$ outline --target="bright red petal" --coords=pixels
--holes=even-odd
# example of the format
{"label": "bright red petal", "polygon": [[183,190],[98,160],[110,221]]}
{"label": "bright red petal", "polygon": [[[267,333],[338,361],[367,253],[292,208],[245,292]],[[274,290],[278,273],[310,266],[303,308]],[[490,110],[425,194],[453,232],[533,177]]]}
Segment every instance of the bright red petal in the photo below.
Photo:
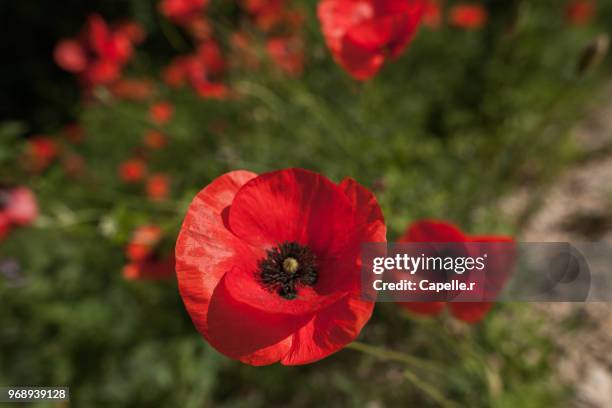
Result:
{"label": "bright red petal", "polygon": [[353,225],[352,206],[341,190],[333,183],[322,175],[304,169],[286,169],[263,174],[244,185],[236,195],[229,212],[229,224],[232,231],[242,239],[257,247],[270,248],[287,241],[306,245],[320,258],[331,257],[339,253],[349,240]]}
{"label": "bright red petal", "polygon": [[244,245],[224,226],[223,212],[229,206],[240,187],[250,180],[256,177],[255,173],[244,171],[235,171],[219,177],[201,191],[196,196],[189,207],[176,244],[176,269],[180,292],[186,307],[194,323],[202,335],[207,336],[208,332],[208,307],[212,294],[223,275],[233,267],[233,262],[237,252],[241,250]]}
{"label": "bright red petal", "polygon": [[361,300],[355,297],[347,297],[320,311],[292,337],[291,348],[280,362],[285,365],[297,365],[315,362],[336,352],[355,340],[371,316],[375,303]]}
{"label": "bright red petal", "polygon": [[224,277],[216,288],[210,301],[207,318],[209,331],[207,337],[211,345],[224,354],[232,358],[254,365],[268,365],[280,360],[289,350],[291,343],[289,337],[309,320],[309,316],[298,317],[256,309],[238,300],[228,291]]}

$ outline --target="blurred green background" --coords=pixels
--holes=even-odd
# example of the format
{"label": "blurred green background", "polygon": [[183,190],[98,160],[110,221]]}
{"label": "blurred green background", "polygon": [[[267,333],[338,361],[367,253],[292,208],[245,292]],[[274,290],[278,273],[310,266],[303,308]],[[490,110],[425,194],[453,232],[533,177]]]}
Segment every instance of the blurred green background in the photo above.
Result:
{"label": "blurred green background", "polygon": [[[412,222],[428,216],[456,223],[469,233],[517,234],[527,214],[509,214],[500,209],[501,200],[520,188],[548,185],[564,167],[583,156],[567,130],[593,105],[610,72],[608,63],[578,73],[579,62],[589,44],[608,29],[612,7],[601,3],[595,21],[579,27],[567,23],[560,1],[483,1],[491,16],[482,30],[463,30],[444,24],[437,30],[422,27],[407,51],[366,84],[353,81],[335,64],[322,39],[313,1],[291,3],[304,12],[304,72],[298,76],[283,75],[262,53],[261,34],[228,3],[212,0],[211,21],[223,50],[231,49],[230,35],[238,26],[253,35],[253,49],[262,55],[263,67],[255,72],[239,67],[230,70],[225,80],[241,97],[224,100],[201,99],[190,88],[170,89],[159,80],[161,70],[173,57],[194,48],[188,34],[159,15],[154,1],[55,2],[29,1],[1,3],[3,65],[0,71],[0,181],[28,185],[36,192],[42,213],[32,227],[14,230],[0,245],[0,264],[18,265],[18,278],[0,275],[0,385],[70,386],[73,406],[180,407],[363,406],[561,407],[572,392],[556,378],[555,345],[540,329],[543,319],[526,305],[499,304],[483,323],[468,327],[445,316],[434,319],[413,318],[392,304],[379,304],[359,340],[380,347],[367,353],[346,349],[316,364],[300,367],[249,367],[219,355],[200,338],[184,309],[174,281],[128,281],[122,275],[125,248],[135,227],[155,223],[164,229],[164,246],[171,250],[187,206],[197,191],[222,173],[241,168],[259,172],[288,167],[302,167],[321,172],[336,182],[349,175],[375,192],[386,217],[391,242]],[[128,77],[149,78],[156,84],[152,95],[141,102],[113,98],[105,88],[94,89],[92,98],[86,101],[76,80],[53,63],[53,46],[62,38],[75,35],[93,10],[110,20],[129,17],[141,23],[149,35],[123,73]],[[170,176],[169,198],[151,202],[141,184],[125,184],[116,171],[126,159],[143,155],[150,171]],[[42,172],[27,171],[22,164],[30,136],[45,133],[61,146],[60,158]],[[159,127],[149,121],[149,105],[164,99],[176,107],[172,121]],[[142,136],[156,127],[168,137],[167,147],[142,154]],[[61,127],[75,120],[86,130],[81,144],[68,143]],[[76,175],[66,170],[63,159],[77,154],[85,165]],[[381,352],[385,349],[400,351],[419,358],[415,363]]]}

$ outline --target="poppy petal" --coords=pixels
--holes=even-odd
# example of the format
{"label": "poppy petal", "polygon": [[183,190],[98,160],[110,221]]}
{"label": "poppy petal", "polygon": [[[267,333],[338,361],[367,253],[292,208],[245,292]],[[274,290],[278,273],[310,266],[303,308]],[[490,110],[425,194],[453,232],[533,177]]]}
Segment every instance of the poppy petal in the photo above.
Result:
{"label": "poppy petal", "polygon": [[468,240],[466,236],[462,233],[460,229],[453,225],[445,222],[432,220],[425,220],[412,224],[400,241],[401,242],[423,242],[421,243],[434,242],[446,243],[455,242],[464,242]]}
{"label": "poppy petal", "polygon": [[322,310],[304,326],[292,337],[291,348],[280,362],[285,365],[297,365],[315,362],[338,351],[351,342],[355,340],[371,316],[375,303],[361,300],[355,297],[347,297]]}
{"label": "poppy petal", "polygon": [[253,365],[268,365],[280,360],[289,350],[291,345],[290,336],[310,320],[310,316],[298,317],[256,309],[236,299],[228,290],[226,284],[226,276],[220,281],[214,292],[209,305],[208,318],[209,333],[207,338],[211,345],[225,355]]}
{"label": "poppy petal", "polygon": [[236,194],[229,211],[229,227],[239,237],[254,246],[268,249],[284,242],[296,242],[309,248],[319,257],[330,257],[341,252],[348,242],[353,225],[352,206],[346,197],[336,185],[322,175],[304,169],[286,169],[263,174],[245,184]]}
{"label": "poppy petal", "polygon": [[223,213],[225,208],[230,205],[237,191],[249,180],[254,178],[257,174],[246,171],[234,171],[219,177],[198,193],[190,205],[177,240],[176,249],[176,269],[180,293],[187,309],[195,325],[202,335],[206,336],[208,332],[207,316],[210,299],[215,288],[223,276],[232,266],[232,261],[243,248],[242,243],[224,226]]}

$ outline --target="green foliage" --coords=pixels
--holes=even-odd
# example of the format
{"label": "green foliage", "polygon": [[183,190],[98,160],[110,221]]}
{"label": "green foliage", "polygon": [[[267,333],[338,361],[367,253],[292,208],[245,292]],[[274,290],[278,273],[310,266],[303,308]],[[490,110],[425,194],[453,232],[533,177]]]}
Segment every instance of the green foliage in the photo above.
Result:
{"label": "green foliage", "polygon": [[[335,64],[324,46],[311,2],[303,2],[308,13],[306,69],[300,78],[285,78],[273,69],[233,72],[229,81],[241,97],[225,101],[202,100],[188,90],[157,89],[156,100],[170,100],[177,110],[172,122],[160,129],[169,136],[168,148],[148,154],[149,170],[170,174],[172,181],[171,199],[158,203],[147,200],[141,185],[126,185],[119,180],[116,167],[141,149],[143,133],[154,126],[148,121],[148,104],[113,100],[100,89],[98,103],[84,106],[79,116],[87,134],[83,145],[64,145],[64,150],[83,155],[87,168],[75,180],[56,163],[42,175],[29,175],[19,170],[24,147],[12,137],[1,137],[0,175],[34,188],[43,213],[33,228],[17,230],[0,247],[0,258],[20,261],[22,280],[0,279],[0,384],[70,386],[74,406],[265,406],[364,405],[465,406],[474,407],[553,406],[565,393],[551,375],[552,344],[538,332],[538,322],[524,306],[500,305],[483,324],[466,328],[445,318],[433,320],[410,319],[394,305],[380,304],[364,332],[362,341],[417,356],[426,366],[411,366],[348,350],[306,367],[248,367],[220,356],[200,338],[185,312],[174,282],[127,282],[121,275],[125,245],[133,228],[148,222],[164,228],[168,248],[172,247],[186,207],[197,191],[224,172],[240,168],[261,172],[287,167],[305,167],[325,174],[336,182],[348,176],[375,190],[389,224],[389,241],[397,237],[411,221],[428,216],[449,220],[472,232],[515,233],[514,220],[499,213],[499,199],[525,183],[543,183],[574,156],[576,150],[566,137],[567,131],[602,79],[598,74],[578,79],[574,67],[582,49],[599,31],[599,27],[569,28],[563,23],[557,1],[521,2],[520,17],[512,33],[506,30],[510,9],[493,5],[491,22],[484,31],[465,32],[449,28],[434,31],[422,29],[406,53],[367,84],[355,83]],[[131,74],[158,74],[159,64],[142,56]],[[19,124],[8,123],[0,128],[2,136],[18,133]],[[147,22],[155,37],[162,32],[150,18]]]}

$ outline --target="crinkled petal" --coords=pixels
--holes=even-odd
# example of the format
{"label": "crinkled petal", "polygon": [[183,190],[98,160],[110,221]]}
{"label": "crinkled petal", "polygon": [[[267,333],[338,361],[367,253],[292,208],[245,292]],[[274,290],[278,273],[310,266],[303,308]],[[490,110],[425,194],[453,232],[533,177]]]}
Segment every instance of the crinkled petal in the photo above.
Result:
{"label": "crinkled petal", "polygon": [[223,217],[224,211],[231,203],[236,193],[243,184],[257,176],[255,173],[244,171],[234,171],[219,177],[197,194],[189,207],[176,244],[176,269],[180,292],[186,307],[193,321],[200,333],[206,337],[208,333],[208,323],[207,319],[209,302],[213,292],[224,274],[232,268],[237,257],[243,257],[248,255],[248,250],[225,226]]}

